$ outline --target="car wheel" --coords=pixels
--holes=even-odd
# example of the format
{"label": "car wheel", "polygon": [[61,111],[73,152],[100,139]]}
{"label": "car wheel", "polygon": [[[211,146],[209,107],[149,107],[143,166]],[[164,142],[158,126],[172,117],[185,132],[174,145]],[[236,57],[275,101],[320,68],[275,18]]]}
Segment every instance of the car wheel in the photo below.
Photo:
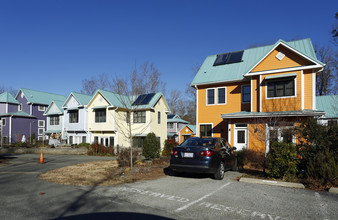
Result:
{"label": "car wheel", "polygon": [[222,180],[224,177],[225,170],[224,163],[222,162],[220,162],[217,172],[214,174],[214,178],[217,180]]}
{"label": "car wheel", "polygon": [[236,156],[234,163],[234,164],[231,170],[234,171],[238,171],[238,161]]}

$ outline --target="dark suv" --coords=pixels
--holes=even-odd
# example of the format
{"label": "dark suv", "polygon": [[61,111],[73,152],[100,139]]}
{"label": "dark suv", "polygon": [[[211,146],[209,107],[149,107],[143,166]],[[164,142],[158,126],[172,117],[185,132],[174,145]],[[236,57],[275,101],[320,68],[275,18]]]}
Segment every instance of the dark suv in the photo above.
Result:
{"label": "dark suv", "polygon": [[197,173],[208,173],[213,174],[215,179],[220,180],[224,179],[224,172],[231,169],[233,170],[237,170],[237,160],[234,151],[236,148],[229,145],[225,139],[221,138],[204,138],[194,137],[186,140],[180,145],[176,147],[175,146],[171,152],[170,163],[170,168],[176,173],[184,172]]}

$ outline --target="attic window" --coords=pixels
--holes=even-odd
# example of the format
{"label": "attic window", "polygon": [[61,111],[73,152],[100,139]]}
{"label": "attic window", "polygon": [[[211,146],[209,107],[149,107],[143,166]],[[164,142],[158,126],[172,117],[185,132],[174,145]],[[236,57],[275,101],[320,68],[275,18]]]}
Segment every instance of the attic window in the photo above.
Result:
{"label": "attic window", "polygon": [[277,59],[281,61],[285,56],[286,55],[281,52],[279,52],[276,56]]}
{"label": "attic window", "polygon": [[244,51],[242,50],[243,51],[232,52],[230,53],[218,54],[216,59],[213,65],[214,66],[229,64],[234,63],[242,62],[242,58]]}

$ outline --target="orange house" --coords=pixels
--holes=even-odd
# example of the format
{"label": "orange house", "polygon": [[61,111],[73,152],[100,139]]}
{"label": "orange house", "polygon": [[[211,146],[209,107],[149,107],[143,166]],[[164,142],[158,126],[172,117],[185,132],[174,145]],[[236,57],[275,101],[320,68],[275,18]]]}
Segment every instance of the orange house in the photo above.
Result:
{"label": "orange house", "polygon": [[317,117],[326,113],[316,110],[316,75],[320,73],[325,65],[317,59],[310,39],[304,39],[295,41],[286,42],[282,40],[277,41],[274,45],[270,45],[233,52],[208,56],[202,65],[191,84],[196,90],[197,107],[196,116],[196,136],[202,136],[225,137],[231,145],[235,146],[239,149],[250,149],[264,153],[269,152],[269,140],[273,140],[297,143],[297,138],[292,131],[294,127],[309,117]]}
{"label": "orange house", "polygon": [[191,137],[195,137],[196,135],[196,125],[186,124],[188,125],[185,125],[180,129],[179,134],[179,142],[180,144],[187,139]]}

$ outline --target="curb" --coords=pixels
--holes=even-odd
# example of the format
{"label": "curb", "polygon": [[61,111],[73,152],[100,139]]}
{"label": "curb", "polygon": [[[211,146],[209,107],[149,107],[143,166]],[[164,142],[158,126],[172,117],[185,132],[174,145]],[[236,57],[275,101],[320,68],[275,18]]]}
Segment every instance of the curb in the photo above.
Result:
{"label": "curb", "polygon": [[334,194],[338,194],[338,188],[334,187],[331,187],[329,190],[329,192]]}
{"label": "curb", "polygon": [[[299,183],[295,183],[279,181],[265,180],[259,179],[247,178],[243,177],[238,181],[242,182],[251,183],[267,185],[278,186],[294,188],[303,189],[306,187],[304,185]],[[338,194],[338,190],[337,188],[337,192]]]}

